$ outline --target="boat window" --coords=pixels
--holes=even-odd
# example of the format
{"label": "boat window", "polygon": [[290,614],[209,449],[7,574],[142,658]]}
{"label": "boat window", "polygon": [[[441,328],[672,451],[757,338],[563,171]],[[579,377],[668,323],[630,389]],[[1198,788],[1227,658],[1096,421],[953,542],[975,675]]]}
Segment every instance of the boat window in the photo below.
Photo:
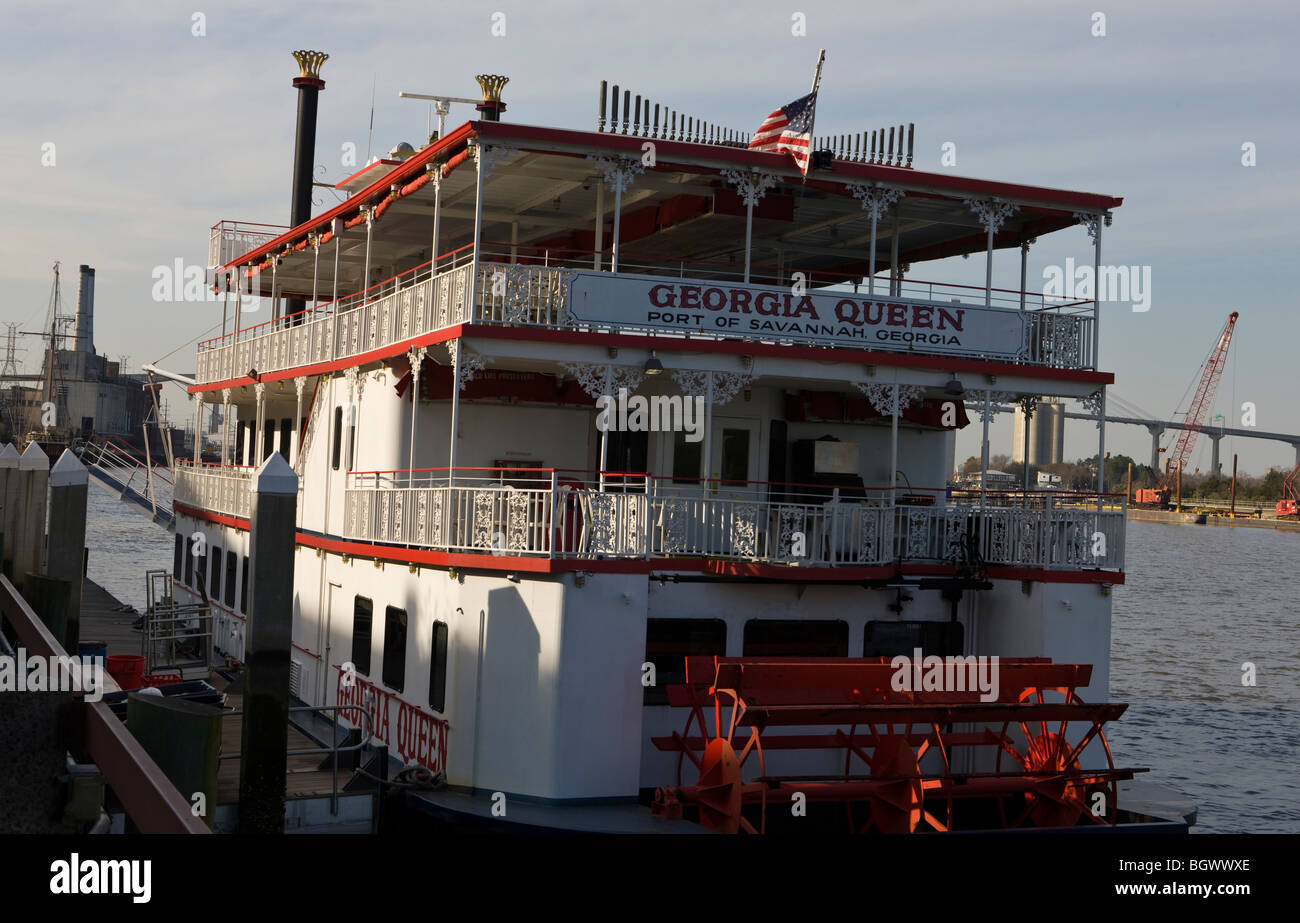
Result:
{"label": "boat window", "polygon": [[234,607],[236,586],[238,581],[238,565],[239,561],[236,553],[233,549],[228,551],[226,557],[225,590],[224,602],[227,607]]}
{"label": "boat window", "polygon": [[448,627],[446,623],[435,621],[433,627],[432,646],[430,664],[428,701],[431,708],[439,712],[445,712],[447,667]]}
{"label": "boat window", "polygon": [[285,418],[281,420],[280,431],[279,450],[286,462],[290,462],[290,436],[292,429],[292,418]]}
{"label": "boat window", "polygon": [[357,595],[354,600],[354,615],[351,660],[357,673],[369,675],[370,671],[372,624],[373,604],[371,600]]}
{"label": "boat window", "polygon": [[259,463],[268,459],[274,450],[275,430],[275,420],[266,420],[264,426],[264,442],[262,456]]}
{"label": "boat window", "polygon": [[723,482],[734,482],[747,483],[749,478],[750,432],[745,429],[724,428],[722,432],[722,448],[720,470],[720,477]]}
{"label": "boat window", "polygon": [[205,553],[198,555],[195,564],[196,571],[193,586],[202,595],[206,593],[207,568],[209,552],[205,551]]}
{"label": "boat window", "polygon": [[221,579],[222,574],[223,553],[221,547],[214,547],[211,553],[210,578],[209,597],[216,602],[220,600]]}
{"label": "boat window", "polygon": [[356,409],[349,413],[349,418],[347,424],[348,435],[346,469],[352,472],[356,467],[356,428],[357,430]]}
{"label": "boat window", "polygon": [[670,685],[685,682],[685,657],[695,655],[725,656],[726,650],[726,623],[719,619],[647,619],[645,662],[653,663],[655,670],[655,684],[644,688],[643,705],[664,705],[668,703],[666,688]]}
{"label": "boat window", "polygon": [[183,564],[185,551],[184,542],[184,536],[178,533],[175,535],[174,550],[174,564],[173,575],[176,580],[180,580],[183,572]]}
{"label": "boat window", "polygon": [[245,430],[248,424],[244,421],[238,421],[236,425],[236,443],[234,456],[236,465],[245,463],[244,451],[245,439]]}
{"label": "boat window", "polygon": [[863,657],[893,657],[901,655],[912,656],[916,648],[920,648],[925,655],[946,656],[961,656],[963,652],[963,625],[959,622],[906,620],[902,621],[868,621],[865,626]]}
{"label": "boat window", "polygon": [[687,442],[685,431],[677,431],[674,436],[674,444],[672,468],[673,483],[698,483],[701,469],[703,441],[693,442]]}
{"label": "boat window", "polygon": [[399,692],[403,691],[404,687],[406,656],[407,611],[389,605],[386,610],[382,675],[384,684]]}
{"label": "boat window", "polygon": [[745,656],[848,657],[848,624],[842,620],[779,620],[753,619],[745,624],[743,652]]}
{"label": "boat window", "polygon": [[249,557],[244,555],[242,564],[243,576],[241,587],[239,610],[241,614],[247,614],[247,606],[249,575]]}
{"label": "boat window", "polygon": [[188,586],[194,586],[194,549],[195,539],[191,535],[186,541],[185,568],[185,574],[184,583]]}
{"label": "boat window", "polygon": [[342,440],[342,430],[343,408],[337,405],[334,412],[332,455],[332,470],[339,471]]}

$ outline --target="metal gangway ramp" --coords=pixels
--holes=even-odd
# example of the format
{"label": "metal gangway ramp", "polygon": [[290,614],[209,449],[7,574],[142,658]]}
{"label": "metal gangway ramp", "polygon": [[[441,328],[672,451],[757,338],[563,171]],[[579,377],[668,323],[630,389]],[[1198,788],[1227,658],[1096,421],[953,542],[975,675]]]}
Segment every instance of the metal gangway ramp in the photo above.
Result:
{"label": "metal gangway ramp", "polygon": [[142,652],[145,658],[146,675],[175,674],[182,680],[208,677],[212,670],[214,633],[213,614],[207,603],[180,604],[174,596],[172,575],[166,570],[146,570],[147,604],[143,619]]}
{"label": "metal gangway ramp", "polygon": [[151,516],[154,521],[168,527],[174,522],[172,501],[173,481],[167,468],[153,465],[148,457],[141,458],[131,446],[116,438],[95,435],[89,438],[79,450],[80,459],[90,474],[124,500],[138,506]]}

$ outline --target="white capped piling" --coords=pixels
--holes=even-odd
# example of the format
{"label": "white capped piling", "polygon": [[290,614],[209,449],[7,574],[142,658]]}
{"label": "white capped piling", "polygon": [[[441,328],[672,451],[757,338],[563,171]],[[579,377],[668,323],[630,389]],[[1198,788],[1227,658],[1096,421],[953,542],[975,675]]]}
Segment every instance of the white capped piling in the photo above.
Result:
{"label": "white capped piling", "polygon": [[36,442],[30,442],[20,456],[18,467],[18,512],[13,541],[13,583],[21,585],[27,573],[42,573],[44,569],[44,542],[49,480],[49,458]]}
{"label": "white capped piling", "polygon": [[239,832],[273,834],[284,832],[284,812],[294,571],[295,530],[298,478],[280,453],[275,451],[259,468],[251,485],[254,493],[250,523],[250,569],[248,579],[251,589],[247,622],[239,796]]}
{"label": "white capped piling", "polygon": [[0,449],[0,558],[3,562],[3,568],[12,578],[14,573],[12,569],[13,549],[16,539],[19,508],[19,476],[17,472],[20,456],[14,445],[6,442]]}
{"label": "white capped piling", "polygon": [[46,548],[46,576],[67,582],[70,588],[69,606],[64,643],[66,650],[76,651],[79,638],[79,623],[83,581],[88,493],[88,470],[69,449],[65,449],[49,472],[49,530]]}

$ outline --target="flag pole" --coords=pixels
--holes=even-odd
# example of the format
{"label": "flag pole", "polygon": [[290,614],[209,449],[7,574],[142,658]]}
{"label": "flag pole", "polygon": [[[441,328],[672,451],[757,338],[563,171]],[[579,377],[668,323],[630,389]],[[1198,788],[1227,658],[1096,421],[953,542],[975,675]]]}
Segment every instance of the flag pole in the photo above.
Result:
{"label": "flag pole", "polygon": [[[807,165],[803,171],[804,180],[806,183],[807,169],[811,165],[813,152],[812,148],[815,136],[815,121],[816,101],[814,98],[812,116],[809,127],[809,148]],[[815,70],[814,77],[810,95],[815,95],[819,88],[826,51],[821,48]]]}

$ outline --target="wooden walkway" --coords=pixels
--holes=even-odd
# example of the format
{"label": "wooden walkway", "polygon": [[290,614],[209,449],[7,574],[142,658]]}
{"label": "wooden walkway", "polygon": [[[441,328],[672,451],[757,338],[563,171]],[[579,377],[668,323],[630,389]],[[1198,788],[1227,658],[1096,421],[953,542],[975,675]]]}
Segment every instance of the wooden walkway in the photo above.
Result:
{"label": "wooden walkway", "polygon": [[[106,642],[108,654],[141,654],[143,633],[130,628],[140,614],[132,611],[120,612],[122,603],[100,586],[87,578],[83,582],[80,639]],[[286,759],[286,798],[329,796],[333,788],[332,771],[316,769],[326,760],[327,753],[290,756]],[[218,804],[237,803],[240,767],[238,759],[225,759],[220,762],[218,778]],[[229,715],[222,720],[221,753],[239,753],[242,739],[242,715]],[[288,750],[315,749],[320,745],[291,725],[288,731]],[[235,711],[242,709],[242,694],[228,693],[224,710]],[[228,683],[220,674],[214,673],[204,679],[221,692]],[[338,786],[340,793],[356,773],[340,767]]]}
{"label": "wooden walkway", "polygon": [[[316,769],[328,756],[325,752],[303,755],[289,755],[286,760],[286,797],[289,799],[329,795],[333,789],[332,774],[330,768]],[[218,779],[218,804],[238,802],[240,769],[238,759],[223,759],[220,764]],[[222,721],[221,754],[240,752],[242,736],[242,715],[228,715]],[[288,730],[288,750],[317,749],[320,745],[291,725]],[[242,694],[228,692],[225,710],[234,711],[242,709]],[[340,794],[355,773],[341,766],[338,778],[338,789]],[[218,675],[212,685],[223,689],[225,681]]]}
{"label": "wooden walkway", "polygon": [[79,634],[82,641],[105,641],[108,655],[141,655],[143,632],[132,630],[131,626],[138,617],[140,613],[115,611],[123,604],[97,584],[87,578],[83,580],[80,630]]}

